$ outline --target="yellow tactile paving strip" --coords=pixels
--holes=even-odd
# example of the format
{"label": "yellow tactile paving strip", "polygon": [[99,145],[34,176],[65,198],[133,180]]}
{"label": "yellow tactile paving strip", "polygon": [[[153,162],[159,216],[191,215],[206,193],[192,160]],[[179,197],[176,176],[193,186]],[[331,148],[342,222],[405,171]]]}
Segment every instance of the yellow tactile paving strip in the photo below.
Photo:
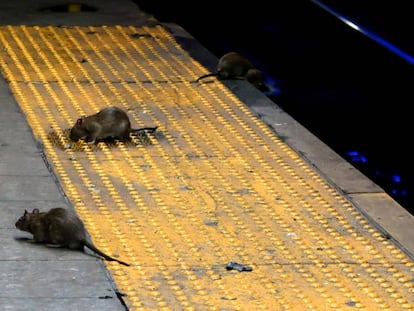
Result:
{"label": "yellow tactile paving strip", "polygon": [[[207,70],[190,57],[162,27],[46,27],[0,26],[1,69],[36,136],[44,145],[45,152],[68,197],[85,223],[96,244],[105,251],[133,264],[130,268],[112,262],[107,265],[130,310],[414,310],[414,264],[409,258],[381,234],[346,200],[331,187],[305,162],[247,109],[225,86],[218,82],[197,84],[191,82]],[[130,144],[97,145],[75,144],[68,141],[67,131],[80,115],[89,115],[111,104],[127,109],[134,126],[159,125],[158,131],[144,140],[135,137]],[[251,272],[226,271],[226,265],[231,260],[254,268]]]}

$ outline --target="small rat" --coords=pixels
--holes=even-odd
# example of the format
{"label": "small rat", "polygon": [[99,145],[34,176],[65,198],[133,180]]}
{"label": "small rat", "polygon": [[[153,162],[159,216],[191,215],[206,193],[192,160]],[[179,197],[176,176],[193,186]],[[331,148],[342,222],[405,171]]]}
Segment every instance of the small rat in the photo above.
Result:
{"label": "small rat", "polygon": [[115,261],[125,266],[129,266],[131,265],[107,255],[98,249],[88,237],[84,225],[82,221],[75,213],[64,208],[53,208],[46,212],[41,212],[36,208],[29,212],[26,209],[23,215],[19,218],[15,224],[17,229],[31,233],[35,242],[44,243],[50,247],[65,247],[76,250],[83,250],[85,246],[87,247],[108,261]]}
{"label": "small rat", "polygon": [[107,139],[116,139],[129,140],[129,134],[147,130],[147,131],[154,132],[158,127],[144,127],[132,130],[130,120],[126,112],[117,107],[108,107],[101,110],[97,113],[89,116],[79,118],[71,129],[70,132],[69,137],[73,142],[83,138],[86,142],[90,144]]}
{"label": "small rat", "polygon": [[255,86],[257,88],[262,91],[268,91],[269,89],[264,82],[263,74],[259,69],[255,68],[251,62],[246,58],[240,54],[236,52],[228,52],[222,56],[219,60],[216,72],[203,75],[199,77],[196,81],[197,82],[204,78],[212,76],[216,76],[219,80],[230,79],[245,79]]}

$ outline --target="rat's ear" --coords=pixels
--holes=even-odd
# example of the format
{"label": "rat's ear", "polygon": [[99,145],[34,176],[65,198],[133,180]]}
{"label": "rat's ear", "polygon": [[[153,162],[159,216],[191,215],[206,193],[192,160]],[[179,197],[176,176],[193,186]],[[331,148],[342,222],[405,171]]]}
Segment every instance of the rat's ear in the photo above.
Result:
{"label": "rat's ear", "polygon": [[23,215],[23,217],[22,215],[19,219],[20,222],[28,220],[31,216],[31,213],[29,212],[25,209],[25,211]]}
{"label": "rat's ear", "polygon": [[82,124],[85,118],[86,117],[82,117],[78,119],[77,119],[76,123],[76,127],[81,127]]}
{"label": "rat's ear", "polygon": [[32,210],[32,213],[39,213],[39,209],[37,208],[36,208]]}

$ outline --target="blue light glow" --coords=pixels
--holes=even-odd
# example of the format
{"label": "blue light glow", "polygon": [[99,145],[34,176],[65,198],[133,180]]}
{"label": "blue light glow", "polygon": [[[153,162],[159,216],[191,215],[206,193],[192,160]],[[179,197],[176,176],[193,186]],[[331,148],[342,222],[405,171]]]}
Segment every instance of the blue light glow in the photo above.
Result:
{"label": "blue light glow", "polygon": [[391,190],[392,194],[395,196],[402,196],[400,197],[406,196],[408,195],[408,191],[405,189],[400,189],[402,190],[396,189],[395,188]]}
{"label": "blue light glow", "polygon": [[359,155],[359,152],[357,151],[349,151],[346,153],[350,156],[355,156]]}
{"label": "blue light glow", "polygon": [[352,162],[356,162],[367,163],[368,161],[366,157],[358,152],[359,151],[349,151],[345,153],[350,156]]}
{"label": "blue light glow", "polygon": [[401,177],[398,175],[392,175],[391,177],[394,182],[399,183],[401,182]]}
{"label": "blue light glow", "polygon": [[320,2],[315,0],[310,0],[326,11],[333,15],[352,28],[358,31],[381,45],[397,55],[402,58],[409,62],[410,64],[414,64],[414,57],[405,52],[396,46],[385,40],[379,36],[367,29],[356,24],[351,20],[335,11],[331,8]]}
{"label": "blue light glow", "polygon": [[264,83],[269,87],[269,91],[265,92],[266,95],[271,96],[275,96],[280,94],[281,92],[281,90],[278,84],[278,81],[275,79],[267,75],[266,75]]}

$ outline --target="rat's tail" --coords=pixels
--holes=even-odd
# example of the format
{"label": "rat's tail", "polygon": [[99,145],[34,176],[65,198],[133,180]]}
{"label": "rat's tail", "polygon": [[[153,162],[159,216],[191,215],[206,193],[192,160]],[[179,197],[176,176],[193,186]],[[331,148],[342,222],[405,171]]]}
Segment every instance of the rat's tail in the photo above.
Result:
{"label": "rat's tail", "polygon": [[199,77],[195,82],[198,82],[202,79],[213,76],[217,76],[219,74],[217,73],[208,73],[210,74],[206,74]]}
{"label": "rat's tail", "polygon": [[87,247],[93,251],[100,256],[104,258],[109,261],[115,261],[125,266],[129,266],[131,265],[127,263],[112,257],[106,254],[101,251],[95,246],[90,242],[86,240],[82,240],[82,243]]}
{"label": "rat's tail", "polygon": [[135,129],[131,129],[130,131],[131,133],[135,133],[145,131],[147,131],[151,133],[155,132],[158,127],[159,126],[154,126],[156,127],[143,127]]}

